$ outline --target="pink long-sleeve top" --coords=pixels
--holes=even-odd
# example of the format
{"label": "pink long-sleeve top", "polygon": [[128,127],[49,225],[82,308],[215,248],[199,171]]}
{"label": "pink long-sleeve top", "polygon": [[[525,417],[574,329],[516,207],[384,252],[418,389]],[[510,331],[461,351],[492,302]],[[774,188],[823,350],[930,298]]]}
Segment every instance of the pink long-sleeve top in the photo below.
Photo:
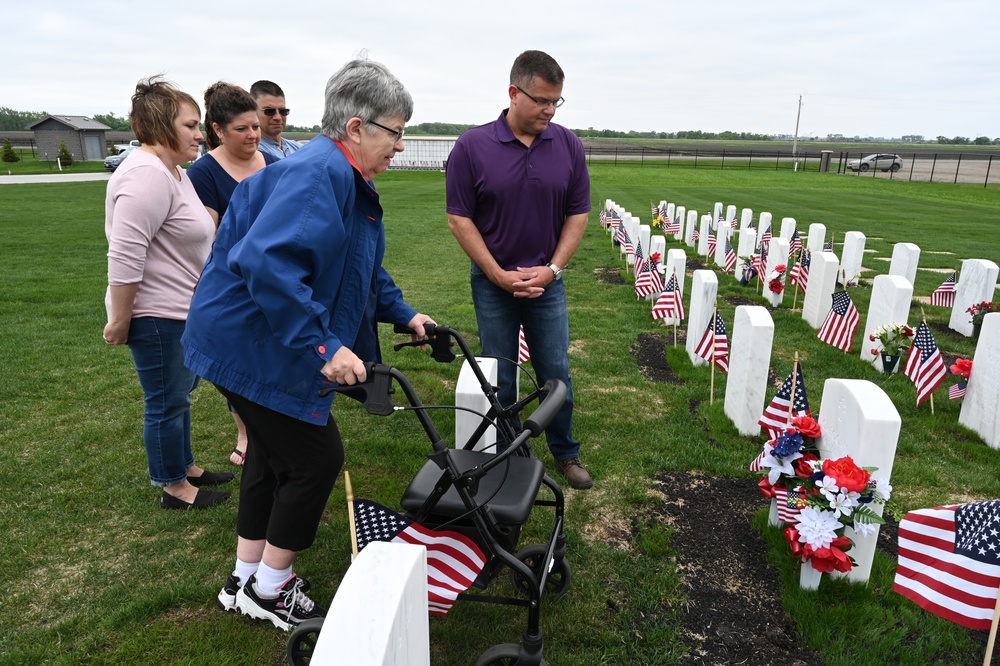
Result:
{"label": "pink long-sleeve top", "polygon": [[171,171],[156,155],[136,149],[118,168],[109,181],[106,198],[106,236],[108,240],[108,272],[109,292],[105,302],[110,315],[110,287],[140,283],[131,317],[151,316],[177,320],[186,320],[193,292],[210,251],[215,232],[214,222],[202,204],[186,173],[178,167]]}

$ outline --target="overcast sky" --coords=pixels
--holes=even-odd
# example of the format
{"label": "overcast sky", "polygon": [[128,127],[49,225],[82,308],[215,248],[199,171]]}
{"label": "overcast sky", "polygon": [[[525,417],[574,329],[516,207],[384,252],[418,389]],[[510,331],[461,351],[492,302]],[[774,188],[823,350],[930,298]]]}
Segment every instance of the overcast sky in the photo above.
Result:
{"label": "overcast sky", "polygon": [[148,2],[50,0],[39,4],[3,3],[5,61],[0,70],[0,105],[20,110],[79,115],[111,112],[125,117],[136,80],[160,71],[200,101],[207,85],[221,78],[247,87],[258,78],[274,80],[285,90],[290,123],[309,127],[321,121],[324,83],[342,64],[366,48],[370,58],[385,63],[413,94],[416,109],[411,122],[485,123],[505,108],[509,66],[524,49],[541,49],[557,59],[565,71],[564,104],[554,119],[567,127],[642,131],[721,130],[794,134],[799,94],[803,99],[799,137],[936,135],[1000,138],[1000,3],[996,0],[880,0],[873,2],[810,0],[728,0],[646,1],[540,0],[510,3],[439,0],[352,2],[292,0],[265,3],[227,0]]}

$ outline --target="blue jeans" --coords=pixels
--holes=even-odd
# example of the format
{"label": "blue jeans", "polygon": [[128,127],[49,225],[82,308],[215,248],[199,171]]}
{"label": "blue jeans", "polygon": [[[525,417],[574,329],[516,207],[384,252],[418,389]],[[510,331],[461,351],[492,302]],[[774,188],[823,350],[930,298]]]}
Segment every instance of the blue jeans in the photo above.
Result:
{"label": "blue jeans", "polygon": [[198,377],[184,366],[181,339],[185,325],[184,321],[152,317],[138,317],[131,320],[127,344],[130,349],[144,394],[145,409],[143,434],[151,483],[155,486],[172,485],[186,480],[188,467],[195,463],[191,447],[190,394],[197,385]]}
{"label": "blue jeans", "polygon": [[561,460],[579,457],[580,443],[572,437],[573,394],[569,368],[569,326],[564,283],[556,280],[546,286],[543,295],[533,299],[518,298],[492,283],[473,262],[470,275],[471,289],[483,354],[515,360],[511,362],[502,360],[498,362],[499,400],[505,406],[513,404],[517,399],[515,386],[516,360],[518,356],[518,330],[523,323],[532,364],[540,386],[550,379],[561,379],[567,386],[567,400],[545,432],[548,445],[554,459]]}

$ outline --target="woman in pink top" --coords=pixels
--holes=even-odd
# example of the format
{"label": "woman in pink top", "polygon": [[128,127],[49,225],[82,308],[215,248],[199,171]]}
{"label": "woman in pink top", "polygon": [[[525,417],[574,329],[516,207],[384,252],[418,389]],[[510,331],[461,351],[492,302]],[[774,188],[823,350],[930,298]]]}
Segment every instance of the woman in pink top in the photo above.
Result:
{"label": "woman in pink top", "polygon": [[133,96],[129,122],[142,146],[125,159],[109,181],[106,199],[106,235],[109,243],[108,260],[107,324],[102,335],[109,345],[129,345],[145,398],[144,439],[151,483],[162,488],[161,507],[168,509],[204,508],[226,500],[230,493],[207,490],[201,487],[231,482],[233,474],[208,472],[195,464],[190,437],[190,395],[198,378],[184,366],[180,341],[193,292],[214,239],[215,225],[180,165],[194,159],[201,139],[199,107],[192,97],[157,77],[140,81]]}

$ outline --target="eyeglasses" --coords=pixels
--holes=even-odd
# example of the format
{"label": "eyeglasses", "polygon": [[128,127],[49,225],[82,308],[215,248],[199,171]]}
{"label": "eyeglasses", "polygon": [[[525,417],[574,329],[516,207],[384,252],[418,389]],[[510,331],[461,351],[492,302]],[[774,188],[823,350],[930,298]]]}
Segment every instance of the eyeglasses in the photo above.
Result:
{"label": "eyeglasses", "polygon": [[405,129],[398,130],[398,131],[380,124],[374,121],[369,120],[368,123],[386,131],[390,133],[394,137],[393,142],[394,144],[402,140],[405,133]]}
{"label": "eyeglasses", "polygon": [[266,107],[262,109],[262,111],[266,117],[272,117],[278,112],[282,117],[286,117],[290,114],[290,109],[286,108],[274,108]]}
{"label": "eyeglasses", "polygon": [[564,104],[565,100],[562,96],[556,100],[551,100],[534,97],[519,87],[515,86],[517,90],[527,97],[542,109],[551,105],[555,108],[558,108]]}

